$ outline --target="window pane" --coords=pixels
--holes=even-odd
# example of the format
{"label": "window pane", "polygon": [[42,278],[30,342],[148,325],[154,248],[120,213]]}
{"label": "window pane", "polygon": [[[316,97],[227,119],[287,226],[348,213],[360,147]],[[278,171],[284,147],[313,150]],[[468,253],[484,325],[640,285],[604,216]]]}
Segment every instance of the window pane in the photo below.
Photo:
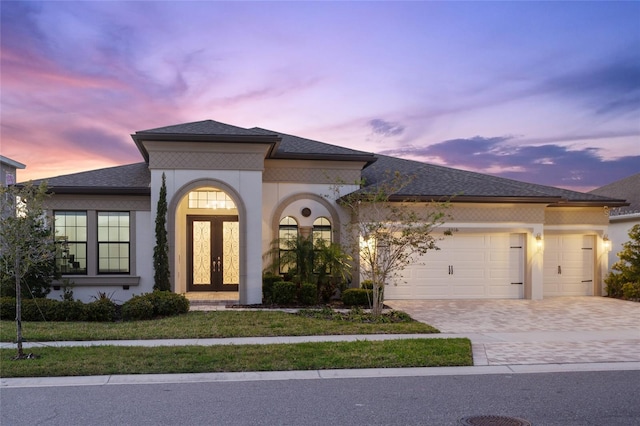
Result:
{"label": "window pane", "polygon": [[130,235],[129,226],[129,212],[98,212],[99,222],[105,226],[98,226],[98,259],[99,257],[98,270],[99,273],[129,273],[129,239]]}
{"label": "window pane", "polygon": [[103,227],[108,226],[108,218],[107,216],[103,214],[99,214],[98,217],[98,225],[99,227]]}
{"label": "window pane", "polygon": [[86,212],[60,211],[54,212],[54,230],[56,237],[56,265],[62,274],[86,274],[86,242],[87,238],[86,219]]}

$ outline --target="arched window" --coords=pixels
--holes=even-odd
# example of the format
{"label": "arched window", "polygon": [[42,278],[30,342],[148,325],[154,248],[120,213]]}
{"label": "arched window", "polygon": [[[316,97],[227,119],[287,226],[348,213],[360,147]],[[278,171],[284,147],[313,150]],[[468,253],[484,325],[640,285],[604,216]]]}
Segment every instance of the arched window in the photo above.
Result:
{"label": "arched window", "polygon": [[331,224],[327,218],[323,217],[319,217],[314,221],[313,226],[312,236],[314,243],[319,240],[322,240],[327,243],[331,243],[332,239]]}
{"label": "arched window", "polygon": [[281,260],[279,263],[279,272],[283,274],[288,272],[294,266],[287,262],[291,256],[287,254],[293,252],[294,244],[298,237],[298,224],[294,217],[287,216],[280,220],[278,240],[279,244],[279,259]]}

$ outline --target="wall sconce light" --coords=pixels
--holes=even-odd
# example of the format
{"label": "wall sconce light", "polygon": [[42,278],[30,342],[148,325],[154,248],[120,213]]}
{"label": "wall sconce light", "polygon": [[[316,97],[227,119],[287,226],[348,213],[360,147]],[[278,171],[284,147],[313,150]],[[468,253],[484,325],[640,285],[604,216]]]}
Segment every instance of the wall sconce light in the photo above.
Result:
{"label": "wall sconce light", "polygon": [[609,239],[607,234],[604,234],[603,237],[603,242],[604,250],[608,252],[609,251],[611,250],[612,244],[610,239]]}
{"label": "wall sconce light", "polygon": [[535,236],[536,242],[536,246],[537,244],[538,249],[541,249],[543,245],[543,241],[542,237],[540,233],[539,233]]}

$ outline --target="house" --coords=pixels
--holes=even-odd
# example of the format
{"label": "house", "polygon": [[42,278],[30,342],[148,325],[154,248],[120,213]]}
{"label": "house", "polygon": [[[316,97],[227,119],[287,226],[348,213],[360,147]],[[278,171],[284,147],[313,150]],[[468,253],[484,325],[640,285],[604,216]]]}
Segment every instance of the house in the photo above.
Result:
{"label": "house", "polygon": [[609,267],[619,260],[618,255],[622,248],[622,245],[629,240],[628,234],[632,227],[640,223],[640,172],[633,175],[619,180],[591,191],[589,193],[612,198],[617,198],[626,199],[628,205],[610,209],[609,214],[609,229],[607,237],[610,242],[611,248],[608,261]]}
{"label": "house", "polygon": [[[441,242],[442,250],[431,252],[404,271],[404,279],[384,290],[387,299],[516,298],[539,299],[550,296],[602,294],[602,275],[607,269],[607,254],[603,238],[608,231],[608,208],[626,205],[623,200],[527,183],[349,149],[260,128],[243,128],[208,120],[135,132],[132,137],[144,161],[138,163],[56,177],[47,180],[54,195],[47,201],[59,246],[57,262],[65,277],[73,283],[75,296],[85,300],[102,290],[120,301],[153,289],[152,253],[155,242],[154,224],[162,177],[166,175],[167,201],[167,221],[172,289],[176,292],[190,294],[214,292],[244,304],[260,303],[263,256],[275,238],[295,231],[307,236],[315,232],[339,243],[344,223],[350,219],[332,198],[330,187],[338,181],[355,183],[342,188],[343,194],[360,189],[356,184],[362,177],[370,185],[380,181],[388,170],[414,175],[416,179],[404,191],[428,200],[453,195],[453,221],[447,225],[459,229],[455,235]],[[59,282],[51,297],[59,297]]]}
{"label": "house", "polygon": [[17,169],[24,169],[26,166],[23,164],[11,159],[4,156],[0,155],[0,186],[6,186],[14,184],[17,182],[16,173],[17,175]]}

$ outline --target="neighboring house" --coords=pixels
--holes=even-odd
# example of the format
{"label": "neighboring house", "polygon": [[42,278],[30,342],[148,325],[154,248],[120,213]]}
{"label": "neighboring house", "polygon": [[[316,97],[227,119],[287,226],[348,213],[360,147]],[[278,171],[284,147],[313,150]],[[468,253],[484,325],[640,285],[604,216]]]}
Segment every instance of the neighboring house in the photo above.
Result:
{"label": "neighboring house", "polygon": [[[23,164],[11,159],[4,156],[0,155],[0,187],[4,187],[15,184],[17,181],[17,169],[24,169],[26,166]],[[6,218],[7,212],[3,211],[0,214]],[[4,196],[8,197],[8,193]]]}
{"label": "neighboring house", "polygon": [[606,197],[626,199],[628,205],[620,207],[611,208],[609,212],[609,229],[607,237],[611,242],[611,250],[609,254],[609,267],[619,260],[618,254],[622,249],[622,244],[629,240],[628,233],[634,225],[640,224],[640,173],[638,173],[614,182],[591,191],[590,193],[593,194]]}
{"label": "neighboring house", "polygon": [[14,184],[17,182],[16,173],[17,175],[17,169],[23,169],[27,166],[14,160],[8,158],[4,156],[0,155],[0,186],[6,186]]}
{"label": "neighboring house", "polygon": [[[441,242],[442,251],[432,251],[405,271],[405,280],[388,286],[384,295],[389,299],[513,298],[538,299],[549,296],[602,294],[602,277],[608,266],[603,237],[608,231],[607,208],[624,206],[624,201],[353,150],[259,128],[246,129],[208,120],[136,132],[132,136],[144,162],[62,176],[47,179],[54,194],[48,202],[59,244],[58,263],[64,275],[74,284],[74,296],[87,300],[99,291],[111,293],[116,300],[125,300],[133,295],[153,290],[152,252],[155,244],[154,221],[163,173],[166,177],[168,211],[167,216],[172,289],[178,293],[221,292],[243,304],[260,303],[263,255],[278,236],[303,235],[322,235],[338,242],[348,217],[334,201],[330,187],[339,181],[355,183],[343,187],[343,194],[356,190],[362,177],[370,185],[382,180],[387,171],[397,171],[417,177],[403,192],[430,200],[454,195],[452,214],[455,220],[445,226],[459,229],[455,235]],[[60,297],[59,285],[50,297]]]}

